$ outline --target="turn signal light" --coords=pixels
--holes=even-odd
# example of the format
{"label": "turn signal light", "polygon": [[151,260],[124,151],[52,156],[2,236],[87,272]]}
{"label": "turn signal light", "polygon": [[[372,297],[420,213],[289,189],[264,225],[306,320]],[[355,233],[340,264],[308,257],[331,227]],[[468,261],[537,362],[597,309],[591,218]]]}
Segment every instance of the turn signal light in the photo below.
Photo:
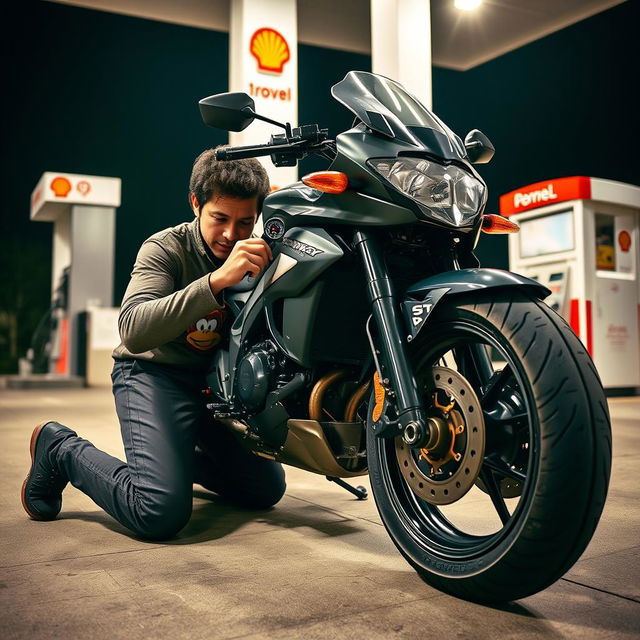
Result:
{"label": "turn signal light", "polygon": [[308,174],[301,179],[303,183],[312,188],[328,193],[338,194],[344,192],[348,185],[348,179],[345,173],[334,171],[321,171]]}
{"label": "turn signal light", "polygon": [[502,216],[494,214],[487,214],[483,217],[482,226],[482,231],[486,233],[493,233],[497,234],[514,233],[518,232],[520,229],[519,225]]}

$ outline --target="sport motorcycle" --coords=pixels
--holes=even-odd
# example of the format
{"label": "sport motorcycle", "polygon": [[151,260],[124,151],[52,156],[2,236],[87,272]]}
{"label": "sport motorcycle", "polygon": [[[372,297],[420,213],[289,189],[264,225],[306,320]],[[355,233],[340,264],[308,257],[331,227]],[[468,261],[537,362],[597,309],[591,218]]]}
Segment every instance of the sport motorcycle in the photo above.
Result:
{"label": "sport motorcycle", "polygon": [[229,131],[241,131],[257,119],[285,129],[260,145],[218,148],[218,161],[269,155],[276,166],[292,166],[311,153],[327,159],[329,169],[308,174],[298,182],[268,194],[261,209],[264,233],[274,259],[258,277],[248,278],[224,296],[233,317],[227,343],[215,354],[207,379],[208,407],[220,428],[229,428],[252,453],[327,477],[364,499],[367,491],[344,480],[368,474],[380,519],[399,551],[425,582],[441,591],[476,602],[498,603],[526,597],[547,587],[569,570],[589,543],[604,507],[611,467],[611,431],[606,399],[596,370],[585,348],[561,316],[542,301],[551,292],[537,281],[503,270],[481,268],[473,251],[483,232],[515,232],[518,226],[506,218],[485,213],[488,188],[473,165],[490,161],[495,151],[487,136],[475,128],[463,140],[397,82],[376,74],[352,71],[330,89],[333,97],[355,115],[353,126],[333,139],[317,124],[293,127],[256,113],[254,100],[245,93],[220,93],[198,103],[205,124]]}

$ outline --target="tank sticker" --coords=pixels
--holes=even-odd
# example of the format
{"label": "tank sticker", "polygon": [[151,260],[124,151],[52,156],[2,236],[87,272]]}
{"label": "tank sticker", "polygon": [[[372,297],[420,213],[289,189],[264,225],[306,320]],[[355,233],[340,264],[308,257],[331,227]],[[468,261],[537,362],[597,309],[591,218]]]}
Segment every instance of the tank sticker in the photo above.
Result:
{"label": "tank sticker", "polygon": [[285,237],[282,241],[284,245],[289,247],[300,254],[309,256],[314,257],[325,252],[322,250],[307,244],[300,241]]}
{"label": "tank sticker", "polygon": [[265,226],[264,232],[270,239],[275,240],[280,239],[284,234],[286,229],[284,222],[281,218],[275,217],[268,220]]}

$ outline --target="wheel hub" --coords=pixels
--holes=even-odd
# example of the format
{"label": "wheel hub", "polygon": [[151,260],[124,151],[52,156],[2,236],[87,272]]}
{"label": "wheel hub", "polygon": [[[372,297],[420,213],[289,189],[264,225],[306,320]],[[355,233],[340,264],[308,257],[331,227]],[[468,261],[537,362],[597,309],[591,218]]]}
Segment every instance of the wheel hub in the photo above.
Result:
{"label": "wheel hub", "polygon": [[458,500],[468,492],[475,482],[482,466],[485,443],[485,431],[482,410],[476,394],[465,378],[454,370],[444,367],[433,367],[432,372],[435,391],[428,423],[431,433],[428,445],[418,449],[410,447],[400,436],[395,439],[396,454],[403,477],[416,495],[429,503],[440,505],[450,504]]}

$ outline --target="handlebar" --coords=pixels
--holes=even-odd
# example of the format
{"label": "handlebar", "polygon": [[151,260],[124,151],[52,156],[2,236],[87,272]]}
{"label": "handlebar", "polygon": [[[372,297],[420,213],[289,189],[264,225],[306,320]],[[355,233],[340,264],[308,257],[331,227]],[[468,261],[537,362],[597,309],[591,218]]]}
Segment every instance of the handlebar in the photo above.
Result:
{"label": "handlebar", "polygon": [[225,161],[270,155],[274,153],[291,150],[293,145],[287,144],[274,145],[268,142],[267,144],[253,145],[217,149],[215,154],[216,160]]}
{"label": "handlebar", "polygon": [[263,156],[270,156],[275,166],[295,166],[298,160],[302,159],[309,153],[322,153],[327,147],[333,145],[333,141],[327,140],[327,129],[319,129],[318,125],[303,125],[287,132],[287,134],[272,135],[270,143],[263,144],[224,148],[216,150],[216,160],[226,161]]}

